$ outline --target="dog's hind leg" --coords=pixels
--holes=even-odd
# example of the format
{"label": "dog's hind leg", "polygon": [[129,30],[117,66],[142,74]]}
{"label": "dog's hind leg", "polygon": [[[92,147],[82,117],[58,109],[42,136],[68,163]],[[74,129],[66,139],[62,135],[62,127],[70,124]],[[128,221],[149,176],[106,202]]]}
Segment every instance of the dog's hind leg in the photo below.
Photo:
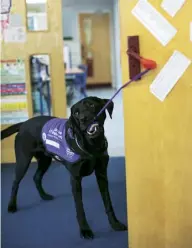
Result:
{"label": "dog's hind leg", "polygon": [[35,154],[35,158],[36,157],[38,163],[38,167],[35,174],[33,178],[37,189],[41,198],[44,200],[52,200],[54,198],[53,196],[46,193],[43,188],[42,184],[42,180],[44,175],[50,166],[52,161],[52,158],[47,156],[42,152]]}
{"label": "dog's hind leg", "polygon": [[18,135],[16,135],[15,142],[15,147],[16,163],[15,174],[15,178],[13,182],[10,200],[8,206],[8,212],[12,212],[13,213],[17,211],[17,195],[19,187],[19,185],[25,174],[28,168],[32,158],[33,157],[29,148],[29,146],[25,146],[22,142],[21,137]]}

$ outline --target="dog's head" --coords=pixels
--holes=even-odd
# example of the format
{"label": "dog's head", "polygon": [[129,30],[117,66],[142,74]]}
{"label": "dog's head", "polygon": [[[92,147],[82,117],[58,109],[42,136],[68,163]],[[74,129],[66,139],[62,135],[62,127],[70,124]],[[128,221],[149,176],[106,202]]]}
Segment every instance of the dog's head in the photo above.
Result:
{"label": "dog's head", "polygon": [[[93,121],[96,116],[108,101],[110,99],[103,99],[96,97],[88,97],[84,99],[83,99],[72,106],[71,111],[70,121],[71,127],[73,132],[79,133],[79,132],[88,138],[92,139],[104,134],[104,124],[106,117],[106,115],[105,110],[98,118],[97,117],[93,123]],[[106,109],[108,112],[111,118],[112,118],[112,114],[114,106],[113,102],[110,102]]]}

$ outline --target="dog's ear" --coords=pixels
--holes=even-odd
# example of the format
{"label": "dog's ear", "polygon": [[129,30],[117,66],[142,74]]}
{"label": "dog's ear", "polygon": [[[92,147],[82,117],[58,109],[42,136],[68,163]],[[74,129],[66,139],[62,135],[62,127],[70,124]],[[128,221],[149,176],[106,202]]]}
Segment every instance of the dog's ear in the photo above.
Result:
{"label": "dog's ear", "polygon": [[[111,101],[106,108],[108,112],[111,119],[112,119],[112,112],[113,114],[114,105],[113,101]],[[111,100],[109,99],[103,99],[103,106],[109,101]]]}
{"label": "dog's ear", "polygon": [[74,117],[73,112],[74,106],[72,106],[71,109],[71,113],[68,121],[68,125],[71,130],[73,135],[74,135],[76,127],[76,121]]}
{"label": "dog's ear", "polygon": [[68,121],[68,125],[71,130],[72,135],[74,136],[75,134],[78,135],[79,138],[81,135],[81,133],[79,127],[78,122],[74,115],[75,106],[74,104],[71,108],[71,114]]}
{"label": "dog's ear", "polygon": [[68,127],[70,128],[72,135],[73,136],[74,136],[75,130],[75,121],[73,116],[71,115],[69,118],[68,123]]}

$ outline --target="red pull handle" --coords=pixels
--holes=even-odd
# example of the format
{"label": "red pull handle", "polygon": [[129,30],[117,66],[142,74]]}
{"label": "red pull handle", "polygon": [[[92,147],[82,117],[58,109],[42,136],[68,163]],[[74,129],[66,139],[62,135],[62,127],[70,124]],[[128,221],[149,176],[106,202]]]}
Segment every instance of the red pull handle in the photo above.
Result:
{"label": "red pull handle", "polygon": [[146,59],[140,56],[136,53],[132,51],[127,51],[127,55],[131,56],[140,61],[140,62],[145,69],[155,69],[157,66],[156,62],[152,60],[148,59]]}

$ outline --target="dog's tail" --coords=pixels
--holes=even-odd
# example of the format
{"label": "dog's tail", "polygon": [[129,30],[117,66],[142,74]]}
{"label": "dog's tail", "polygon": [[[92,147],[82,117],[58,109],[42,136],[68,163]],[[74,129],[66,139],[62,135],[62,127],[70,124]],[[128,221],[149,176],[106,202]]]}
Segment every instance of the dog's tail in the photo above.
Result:
{"label": "dog's tail", "polygon": [[17,133],[19,131],[20,127],[23,123],[24,122],[20,122],[20,123],[15,124],[1,131],[1,140],[2,140],[14,134],[15,133]]}

